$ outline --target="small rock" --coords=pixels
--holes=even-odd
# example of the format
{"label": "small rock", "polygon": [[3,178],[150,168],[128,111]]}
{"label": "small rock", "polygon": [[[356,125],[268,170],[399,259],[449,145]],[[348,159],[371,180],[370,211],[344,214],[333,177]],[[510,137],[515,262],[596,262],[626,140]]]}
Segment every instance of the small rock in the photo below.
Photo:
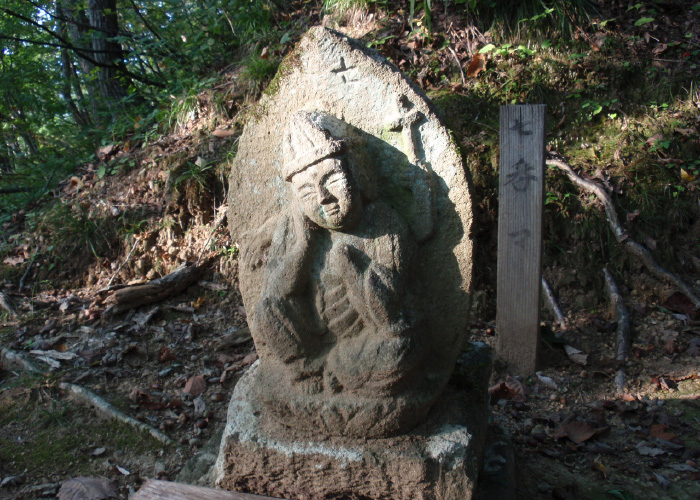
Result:
{"label": "small rock", "polygon": [[166,468],[164,463],[163,462],[157,461],[154,466],[154,476],[157,477],[161,477],[165,472]]}
{"label": "small rock", "polygon": [[194,399],[194,412],[195,416],[201,416],[205,414],[206,412],[206,405],[201,395]]}
{"label": "small rock", "polygon": [[546,482],[542,482],[537,485],[537,488],[538,492],[545,494],[549,492],[551,490],[551,486]]}

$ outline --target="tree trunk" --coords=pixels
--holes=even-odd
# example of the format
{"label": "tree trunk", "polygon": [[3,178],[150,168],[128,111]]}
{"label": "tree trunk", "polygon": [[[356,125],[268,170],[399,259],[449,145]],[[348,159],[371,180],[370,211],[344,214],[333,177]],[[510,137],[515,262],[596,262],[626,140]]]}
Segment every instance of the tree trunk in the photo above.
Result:
{"label": "tree trunk", "polygon": [[92,36],[92,49],[95,50],[94,56],[95,60],[109,67],[98,67],[98,86],[100,93],[110,108],[114,107],[114,101],[127,96],[126,88],[131,82],[124,76],[118,77],[117,67],[124,67],[124,53],[120,44],[115,39],[119,34],[116,0],[88,0],[88,12],[90,25],[93,29]]}
{"label": "tree trunk", "polygon": [[[60,51],[62,72],[64,77],[62,84],[63,88],[62,92],[68,106],[74,119],[78,125],[86,125],[90,123],[90,118],[81,105],[83,98],[82,90],[77,79],[75,68],[68,49],[64,47]],[[69,34],[65,19],[68,19],[67,15],[68,13],[64,11],[60,2],[57,2],[57,9],[59,16],[59,31],[62,36],[69,38]],[[73,98],[72,88],[75,88],[77,100]]]}
{"label": "tree trunk", "polygon": [[[85,40],[88,23],[87,17],[84,11],[76,5],[76,0],[59,0],[57,6],[62,16],[68,20],[66,27],[69,38],[72,44],[78,47],[85,47]],[[90,115],[93,123],[99,121],[97,99],[97,91],[96,86],[90,76],[95,67],[91,62],[85,59],[78,54],[78,61],[83,78],[83,84],[87,92],[89,103]],[[78,88],[80,83],[76,81]]]}
{"label": "tree trunk", "polygon": [[[17,100],[15,96],[11,94],[4,95],[7,105],[7,109],[11,110],[9,117],[11,121],[11,129],[17,138],[22,138],[25,148],[33,155],[38,154],[38,146],[33,132],[27,118],[21,101]],[[22,149],[20,145],[19,150]]]}

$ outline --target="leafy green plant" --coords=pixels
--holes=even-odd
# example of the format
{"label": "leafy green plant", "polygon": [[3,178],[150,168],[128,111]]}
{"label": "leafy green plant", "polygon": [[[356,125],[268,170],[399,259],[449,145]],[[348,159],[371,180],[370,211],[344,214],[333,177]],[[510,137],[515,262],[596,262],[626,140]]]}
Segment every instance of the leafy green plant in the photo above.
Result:
{"label": "leafy green plant", "polygon": [[411,25],[413,26],[414,18],[415,13],[422,8],[424,12],[423,20],[422,24],[424,25],[426,29],[428,34],[432,31],[432,15],[431,11],[432,5],[432,0],[424,0],[416,4],[415,0],[410,0],[410,9],[409,16]]}
{"label": "leafy green plant", "polygon": [[208,181],[208,173],[213,169],[214,165],[213,163],[207,162],[201,158],[197,158],[194,162],[190,161],[185,162],[183,166],[179,168],[176,177],[174,178],[173,185],[174,189],[179,190],[182,185],[190,184],[194,184],[198,185],[200,189],[205,189]]}
{"label": "leafy green plant", "polygon": [[137,163],[134,159],[123,156],[112,160],[108,163],[104,163],[99,166],[96,172],[96,174],[100,179],[104,178],[107,174],[111,175],[115,175],[121,170],[126,169],[130,169],[136,167]]}
{"label": "leafy green plant", "polygon": [[512,44],[508,43],[498,46],[494,45],[492,42],[479,49],[479,54],[493,53],[493,55],[504,57],[511,54],[515,54],[521,57],[526,57],[534,55],[536,51],[527,47],[524,45],[520,44],[514,47]]}
{"label": "leafy green plant", "polygon": [[97,259],[111,248],[111,237],[114,233],[114,228],[110,228],[110,219],[105,216],[89,213],[89,207],[81,204],[70,205],[63,203],[58,203],[44,212],[36,214],[35,223],[39,231],[56,242],[54,250],[52,254],[59,258],[63,258],[80,250],[86,250]]}
{"label": "leafy green plant", "polygon": [[[581,104],[581,108],[587,120],[590,121],[600,114],[606,109],[610,109],[610,107],[616,104],[618,100],[615,98],[611,99],[598,100],[594,99],[585,99]],[[614,119],[617,115],[610,112],[609,117]]]}
{"label": "leafy green plant", "polygon": [[250,55],[244,62],[244,76],[251,81],[259,85],[273,77],[279,66],[279,59],[267,57],[264,58],[258,55]]}
{"label": "leafy green plant", "polygon": [[331,14],[337,17],[341,17],[351,10],[356,9],[356,10],[367,9],[372,4],[377,3],[376,0],[323,0],[323,12],[327,14]]}
{"label": "leafy green plant", "polygon": [[456,0],[456,4],[463,4],[478,27],[483,31],[500,31],[504,39],[511,36],[529,38],[536,38],[556,33],[572,36],[576,27],[588,23],[593,15],[597,12],[595,2],[588,0],[522,0],[515,2],[504,2],[500,0]]}

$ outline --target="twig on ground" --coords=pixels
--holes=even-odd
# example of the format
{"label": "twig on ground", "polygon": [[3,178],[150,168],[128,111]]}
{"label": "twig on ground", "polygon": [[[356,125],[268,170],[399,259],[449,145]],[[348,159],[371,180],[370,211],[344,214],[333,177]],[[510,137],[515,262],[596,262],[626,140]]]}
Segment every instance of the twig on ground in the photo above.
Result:
{"label": "twig on ground", "polygon": [[631,254],[641,261],[654,276],[671,284],[681,291],[696,307],[700,307],[700,299],[693,289],[674,274],[667,271],[657,263],[651,254],[647,249],[630,237],[621,225],[615,210],[612,200],[604,187],[594,182],[583,179],[564,161],[553,159],[548,159],[545,164],[559,168],[564,172],[575,185],[584,190],[595,195],[603,205],[608,222],[617,241]]}
{"label": "twig on ground", "polygon": [[220,215],[219,215],[209,236],[202,248],[199,256],[195,264],[195,265],[199,265],[206,249],[208,246],[211,239],[218,228],[226,218],[227,214],[226,204],[224,207]]}
{"label": "twig on ground", "polygon": [[567,322],[565,317],[559,306],[557,301],[551,288],[548,282],[543,275],[541,280],[542,284],[542,290],[543,290],[547,305],[552,312],[560,328],[564,331],[567,327]]}
{"label": "twig on ground", "polygon": [[463,85],[466,85],[466,80],[465,75],[458,57],[454,50],[450,47],[448,47],[449,50],[455,60],[457,66],[460,72]]}
{"label": "twig on ground", "polygon": [[26,279],[27,278],[32,267],[37,258],[41,255],[37,250],[32,257],[25,272],[21,278],[19,283],[18,286],[18,290],[20,291],[24,288]]}
{"label": "twig on ground", "polygon": [[14,305],[8,295],[3,292],[0,292],[0,307],[8,312],[11,316],[16,317],[18,316]]}
{"label": "twig on ground", "polygon": [[614,381],[617,392],[622,393],[624,389],[625,378],[624,369],[624,364],[626,360],[630,344],[630,319],[622,297],[615,281],[608,269],[604,268],[603,270],[605,277],[606,288],[611,300],[611,304],[614,309],[614,315],[617,322],[617,347],[616,360],[620,365],[616,373]]}
{"label": "twig on ground", "polygon": [[152,427],[129,416],[117,409],[105,400],[90,390],[78,385],[63,382],[58,385],[61,389],[69,392],[75,396],[83,403],[94,407],[104,414],[136,428],[147,432],[156,439],[165,444],[173,444],[173,441],[166,435]]}
{"label": "twig on ground", "polygon": [[6,369],[16,369],[29,372],[40,373],[41,371],[23,354],[4,348],[0,352],[0,366],[2,366]]}
{"label": "twig on ground", "polygon": [[138,238],[134,237],[134,242],[124,261],[121,263],[116,271],[110,279],[108,283],[107,287],[108,289],[111,285],[113,281],[119,274],[123,267],[129,260],[138,242]]}

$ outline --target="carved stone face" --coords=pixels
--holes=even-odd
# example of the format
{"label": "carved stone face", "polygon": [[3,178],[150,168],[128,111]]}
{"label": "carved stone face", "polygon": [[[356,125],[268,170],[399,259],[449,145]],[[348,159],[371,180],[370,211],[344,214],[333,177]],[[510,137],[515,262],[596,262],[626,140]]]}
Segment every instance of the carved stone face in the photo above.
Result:
{"label": "carved stone face", "polygon": [[321,227],[332,230],[343,230],[351,228],[358,220],[362,207],[360,194],[351,177],[346,170],[343,160],[336,158],[327,158],[313,165],[294,175],[291,179],[293,191],[305,214],[310,220]]}

